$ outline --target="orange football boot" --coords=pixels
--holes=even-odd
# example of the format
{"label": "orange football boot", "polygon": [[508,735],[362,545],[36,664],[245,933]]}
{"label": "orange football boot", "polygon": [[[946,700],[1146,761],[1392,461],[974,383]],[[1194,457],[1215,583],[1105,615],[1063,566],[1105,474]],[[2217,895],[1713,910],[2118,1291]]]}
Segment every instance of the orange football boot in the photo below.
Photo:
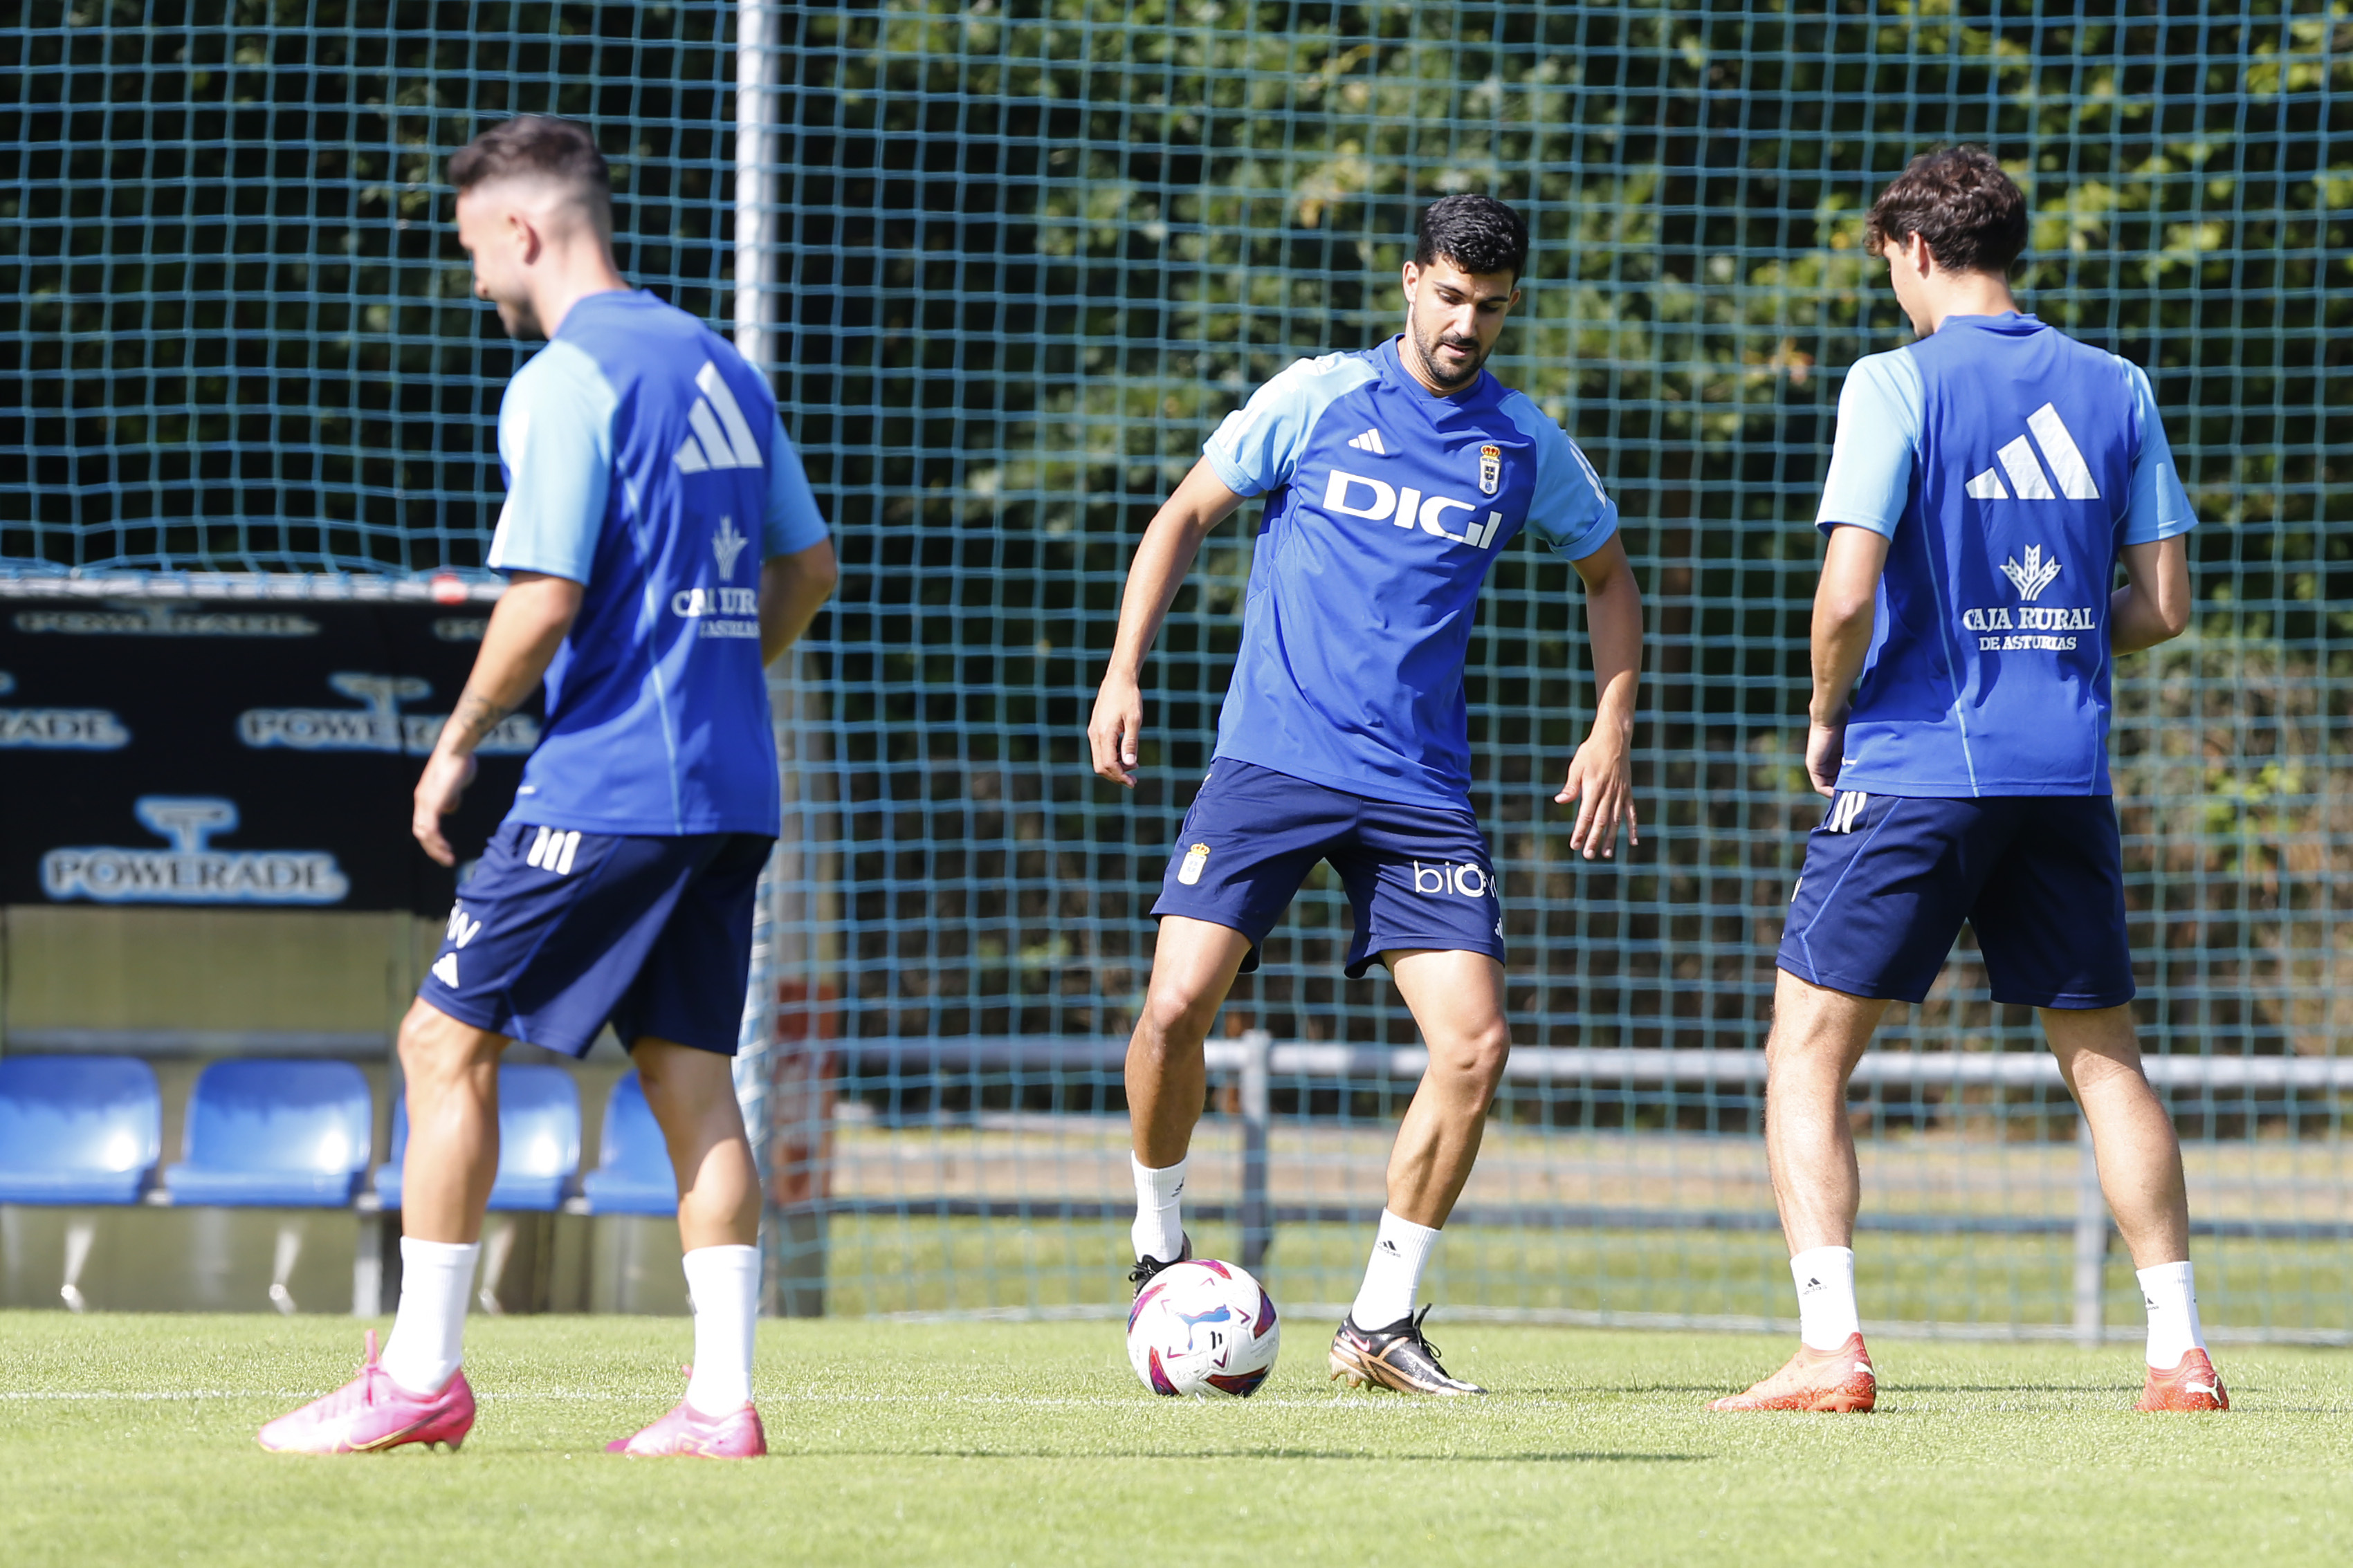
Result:
{"label": "orange football boot", "polygon": [[1862,1336],[1858,1331],[1834,1351],[1820,1351],[1803,1346],[1779,1371],[1740,1394],[1714,1401],[1706,1407],[1715,1412],[1785,1411],[1836,1413],[1868,1413],[1875,1407],[1875,1374]]}
{"label": "orange football boot", "polygon": [[2169,1370],[2148,1368],[2144,1392],[2135,1407],[2139,1412],[2226,1412],[2230,1407],[2229,1396],[2205,1350],[2191,1349]]}

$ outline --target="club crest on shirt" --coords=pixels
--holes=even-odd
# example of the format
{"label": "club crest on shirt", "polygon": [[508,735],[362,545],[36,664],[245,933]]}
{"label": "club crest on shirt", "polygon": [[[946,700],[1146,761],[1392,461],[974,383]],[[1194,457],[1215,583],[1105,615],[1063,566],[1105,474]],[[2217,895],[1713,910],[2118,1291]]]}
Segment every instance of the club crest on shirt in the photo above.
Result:
{"label": "club crest on shirt", "polygon": [[1479,481],[1482,494],[1494,496],[1500,489],[1502,448],[1496,445],[1489,444],[1481,446],[1479,456]]}

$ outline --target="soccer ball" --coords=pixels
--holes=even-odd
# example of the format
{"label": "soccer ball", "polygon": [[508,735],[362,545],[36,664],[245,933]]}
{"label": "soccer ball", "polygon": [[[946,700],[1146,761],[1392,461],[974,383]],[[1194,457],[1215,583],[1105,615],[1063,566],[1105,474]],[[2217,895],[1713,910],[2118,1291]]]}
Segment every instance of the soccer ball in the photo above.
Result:
{"label": "soccer ball", "polygon": [[1277,1358],[1280,1332],[1275,1306],[1262,1286],[1240,1267],[1216,1260],[1196,1260],[1174,1264],[1155,1277],[1135,1300],[1128,1319],[1127,1344],[1131,1363],[1140,1380],[1154,1393],[1166,1396],[1248,1397],[1262,1384]]}

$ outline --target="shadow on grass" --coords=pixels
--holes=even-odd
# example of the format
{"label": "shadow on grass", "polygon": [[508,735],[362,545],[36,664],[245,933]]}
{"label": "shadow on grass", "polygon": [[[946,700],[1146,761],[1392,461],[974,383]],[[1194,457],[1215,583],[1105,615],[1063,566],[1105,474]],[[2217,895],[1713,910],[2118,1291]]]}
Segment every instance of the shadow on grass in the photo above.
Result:
{"label": "shadow on grass", "polygon": [[1145,1459],[1281,1459],[1389,1463],[1508,1464],[1697,1463],[1714,1458],[1704,1454],[1583,1451],[1465,1454],[1458,1451],[1378,1452],[1259,1446],[1190,1448],[1117,1447],[1090,1448],[1082,1454],[1065,1449],[1018,1449],[998,1447],[886,1449],[844,1446],[832,1447],[796,1447],[780,1451],[779,1458],[938,1458],[1068,1461],[1076,1458]]}

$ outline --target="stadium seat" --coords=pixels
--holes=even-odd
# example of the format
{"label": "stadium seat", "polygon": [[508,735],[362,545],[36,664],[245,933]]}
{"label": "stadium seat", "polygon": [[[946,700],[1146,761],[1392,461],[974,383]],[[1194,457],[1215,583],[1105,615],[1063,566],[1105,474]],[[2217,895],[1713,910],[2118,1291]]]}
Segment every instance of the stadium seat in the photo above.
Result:
{"label": "stadium seat", "polygon": [[145,1062],[131,1057],[24,1057],[0,1058],[0,1203],[36,1205],[126,1205],[139,1202],[160,1157],[161,1101],[155,1075]]}
{"label": "stadium seat", "polygon": [[[551,1211],[560,1207],[578,1170],[581,1148],[581,1118],[577,1089],[571,1073],[552,1065],[512,1065],[498,1068],[500,1163],[489,1202],[490,1210]],[[401,1205],[403,1168],[408,1129],[404,1096],[396,1100],[390,1159],[375,1172],[375,1188],[384,1209],[396,1209]]]}
{"label": "stadium seat", "polygon": [[670,1216],[677,1212],[676,1180],[663,1136],[648,1106],[638,1074],[632,1069],[617,1080],[607,1103],[602,1133],[599,1167],[584,1177],[582,1188],[587,1212],[593,1215],[619,1214]]}
{"label": "stadium seat", "polygon": [[300,1060],[233,1060],[212,1063],[199,1075],[187,1107],[183,1162],[168,1168],[165,1183],[174,1204],[237,1206],[342,1206],[349,1204],[371,1152],[373,1105],[366,1080],[357,1068],[346,1062]]}

